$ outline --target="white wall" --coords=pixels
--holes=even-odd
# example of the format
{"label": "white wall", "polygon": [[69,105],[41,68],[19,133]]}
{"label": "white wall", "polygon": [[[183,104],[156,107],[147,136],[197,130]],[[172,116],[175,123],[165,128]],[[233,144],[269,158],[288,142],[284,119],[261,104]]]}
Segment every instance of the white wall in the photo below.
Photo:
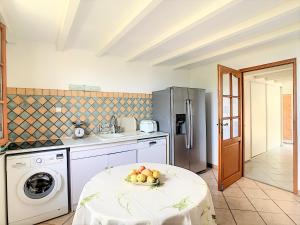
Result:
{"label": "white wall", "polygon": [[137,92],[143,92],[150,93],[154,90],[163,89],[171,85],[186,86],[189,84],[189,77],[187,71],[176,71],[170,68],[164,67],[153,67],[145,63],[129,62],[122,58],[110,57],[96,57],[96,53],[87,51],[79,50],[56,51],[54,45],[19,41],[15,43],[7,45],[7,61],[8,83],[8,87],[48,88],[61,89],[68,89],[69,84],[79,84],[96,85],[100,86],[102,91]]}
{"label": "white wall", "polygon": [[267,111],[266,102],[267,104],[266,97],[266,87],[265,83],[257,82],[251,82],[251,142],[252,144],[251,149],[252,149],[251,153],[251,157],[254,157],[264,152],[266,152],[267,144],[267,114],[266,109]]}
{"label": "white wall", "polygon": [[[295,40],[291,40],[284,43],[276,43],[272,45],[258,46],[254,49],[241,51],[222,58],[210,63],[194,69],[190,70],[191,80],[190,86],[195,87],[199,87],[207,89],[208,95],[211,96],[207,106],[211,111],[212,117],[207,121],[208,131],[211,135],[211,141],[207,144],[212,147],[211,160],[209,157],[210,162],[216,165],[218,164],[218,129],[216,124],[218,123],[218,113],[217,84],[218,86],[217,77],[217,64],[221,64],[230,67],[238,69],[272,62],[297,57],[297,86],[300,87],[300,39]],[[298,99],[298,106],[300,106],[300,92],[298,91],[297,101]],[[298,111],[298,133],[299,131],[300,119],[299,110]],[[298,169],[300,175],[300,154],[298,154],[299,159],[298,160],[299,164]],[[298,147],[300,152],[299,143],[300,145],[300,135],[299,134]],[[300,178],[299,180],[299,188],[300,186]]]}

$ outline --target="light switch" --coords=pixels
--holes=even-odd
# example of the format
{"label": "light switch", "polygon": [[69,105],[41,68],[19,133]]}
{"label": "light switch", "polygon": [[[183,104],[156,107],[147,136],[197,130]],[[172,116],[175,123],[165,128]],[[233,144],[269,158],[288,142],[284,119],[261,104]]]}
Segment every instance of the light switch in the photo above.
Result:
{"label": "light switch", "polygon": [[56,107],[56,113],[61,113],[62,112],[62,108],[60,107]]}

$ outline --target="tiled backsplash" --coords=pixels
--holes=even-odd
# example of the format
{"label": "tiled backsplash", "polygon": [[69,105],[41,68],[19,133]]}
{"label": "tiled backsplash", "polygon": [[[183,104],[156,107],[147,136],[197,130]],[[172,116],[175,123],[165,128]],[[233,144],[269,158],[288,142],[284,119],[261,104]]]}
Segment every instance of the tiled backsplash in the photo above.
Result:
{"label": "tiled backsplash", "polygon": [[[73,122],[77,120],[86,121],[88,124],[88,132],[97,133],[99,123],[108,123],[112,115],[121,116],[133,116],[139,121],[142,119],[149,119],[151,116],[152,95],[147,94],[104,92],[90,92],[62,90],[48,89],[8,88],[8,117],[9,137],[10,141],[38,140],[45,139],[55,139],[60,137],[73,135]],[[61,108],[61,112],[57,112],[56,108]]]}

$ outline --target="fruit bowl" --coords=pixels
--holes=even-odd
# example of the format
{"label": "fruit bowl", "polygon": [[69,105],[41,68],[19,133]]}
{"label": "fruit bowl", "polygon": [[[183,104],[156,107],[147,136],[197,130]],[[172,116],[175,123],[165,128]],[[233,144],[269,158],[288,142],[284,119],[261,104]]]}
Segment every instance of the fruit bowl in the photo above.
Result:
{"label": "fruit bowl", "polygon": [[125,179],[125,181],[135,185],[152,186],[158,186],[160,183],[159,176],[160,178],[160,172],[157,170],[153,170],[149,169],[144,166],[141,166],[137,169],[133,169],[128,175]]}

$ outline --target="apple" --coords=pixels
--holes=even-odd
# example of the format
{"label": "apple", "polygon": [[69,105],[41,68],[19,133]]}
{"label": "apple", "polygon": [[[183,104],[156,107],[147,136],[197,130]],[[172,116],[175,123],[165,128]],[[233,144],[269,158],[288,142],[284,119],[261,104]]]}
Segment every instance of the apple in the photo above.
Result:
{"label": "apple", "polygon": [[137,176],[137,181],[140,182],[145,182],[147,178],[144,174],[140,174],[138,175]]}
{"label": "apple", "polygon": [[142,174],[146,175],[148,178],[148,176],[152,176],[152,171],[148,169],[144,169],[142,172]]}
{"label": "apple", "polygon": [[147,183],[155,183],[155,178],[152,176],[148,176],[147,179]]}
{"label": "apple", "polygon": [[140,166],[138,170],[140,173],[147,168],[144,166]]}
{"label": "apple", "polygon": [[139,172],[137,170],[133,169],[130,173],[130,175],[137,175]]}
{"label": "apple", "polygon": [[132,174],[130,177],[130,181],[134,183],[135,182],[137,182],[137,175],[136,174]]}
{"label": "apple", "polygon": [[156,179],[160,177],[160,172],[156,170],[154,171],[153,172],[153,177]]}

